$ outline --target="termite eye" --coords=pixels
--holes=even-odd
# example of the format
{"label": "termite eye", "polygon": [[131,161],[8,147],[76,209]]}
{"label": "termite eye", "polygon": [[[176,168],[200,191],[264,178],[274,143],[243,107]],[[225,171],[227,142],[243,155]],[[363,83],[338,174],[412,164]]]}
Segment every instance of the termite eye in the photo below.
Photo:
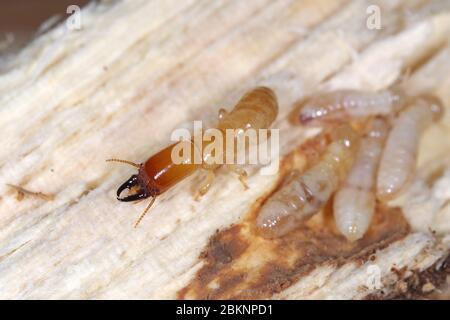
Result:
{"label": "termite eye", "polygon": [[[129,179],[120,186],[117,191],[117,199],[120,201],[127,202],[134,201],[146,198],[149,196],[147,192],[139,186],[139,180],[137,175],[132,175]],[[139,187],[137,191],[137,193],[129,195],[125,197],[121,198],[120,196],[125,189],[129,190],[136,187]]]}

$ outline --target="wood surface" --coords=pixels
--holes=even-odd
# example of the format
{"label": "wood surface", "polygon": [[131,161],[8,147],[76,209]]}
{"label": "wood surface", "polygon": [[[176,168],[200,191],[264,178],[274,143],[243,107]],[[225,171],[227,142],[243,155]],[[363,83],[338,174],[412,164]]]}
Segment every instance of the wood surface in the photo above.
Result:
{"label": "wood surface", "polygon": [[[341,0],[272,1],[266,0],[238,1],[152,1],[96,1],[82,9],[82,30],[72,30],[63,22],[37,38],[12,58],[0,62],[0,298],[100,299],[145,298],[273,298],[277,299],[326,298],[350,299],[394,297],[429,293],[447,280],[450,236],[450,109],[441,122],[427,131],[421,141],[417,177],[406,194],[378,213],[379,219],[367,239],[353,246],[348,245],[317,217],[312,236],[297,247],[285,242],[270,242],[259,239],[251,229],[255,207],[275,187],[285,170],[278,175],[266,176],[253,172],[248,181],[250,189],[245,192],[234,175],[222,169],[209,193],[198,203],[191,196],[205,173],[195,174],[161,196],[137,230],[132,225],[147,203],[131,204],[115,200],[116,188],[135,171],[130,167],[108,163],[104,160],[113,157],[142,162],[169,143],[171,131],[197,120],[213,123],[220,107],[229,109],[245,91],[257,85],[271,86],[279,98],[280,112],[274,127],[280,129],[280,146],[286,164],[298,155],[298,147],[316,131],[292,125],[288,120],[294,102],[314,92],[342,88],[377,90],[401,81],[411,94],[430,92],[440,97],[448,110],[450,106],[450,7],[448,1],[406,0],[349,1]],[[367,28],[367,7],[377,5],[381,10],[381,30]],[[381,275],[382,289],[367,287],[368,268],[375,264]],[[55,197],[51,199],[20,193],[9,184]],[[305,247],[322,254],[307,263],[303,255]]]}

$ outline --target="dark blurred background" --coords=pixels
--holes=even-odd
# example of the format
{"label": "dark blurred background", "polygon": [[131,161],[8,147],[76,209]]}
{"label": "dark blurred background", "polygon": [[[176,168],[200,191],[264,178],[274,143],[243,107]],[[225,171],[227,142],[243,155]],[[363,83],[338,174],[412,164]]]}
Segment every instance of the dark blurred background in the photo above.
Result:
{"label": "dark blurred background", "polygon": [[33,36],[38,30],[41,24],[51,17],[58,15],[62,20],[69,15],[66,12],[68,6],[75,5],[82,7],[87,4],[90,0],[0,0],[0,52],[17,50],[31,40]]}

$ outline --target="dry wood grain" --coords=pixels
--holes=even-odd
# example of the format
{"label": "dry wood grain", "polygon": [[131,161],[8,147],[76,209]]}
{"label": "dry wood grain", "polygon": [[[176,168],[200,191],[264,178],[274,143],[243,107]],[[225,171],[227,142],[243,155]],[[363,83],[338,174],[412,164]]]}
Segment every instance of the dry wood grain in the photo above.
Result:
{"label": "dry wood grain", "polygon": [[[403,81],[411,93],[429,91],[437,95],[450,107],[450,9],[447,1],[407,0],[347,1],[267,1],[96,1],[82,10],[82,30],[71,30],[63,23],[36,39],[11,60],[2,61],[0,80],[0,252],[0,298],[178,298],[182,290],[193,284],[206,262],[201,256],[217,230],[227,230],[232,224],[246,226],[253,205],[276,185],[279,177],[254,174],[249,179],[250,190],[243,192],[237,178],[222,171],[211,190],[200,203],[192,200],[193,190],[203,176],[199,173],[184,181],[158,199],[155,206],[136,231],[132,225],[146,204],[131,205],[115,201],[115,190],[132,172],[131,168],[105,163],[105,159],[115,157],[141,162],[167,144],[172,130],[197,119],[213,122],[220,107],[231,107],[243,92],[256,85],[269,85],[279,96],[280,114],[274,126],[280,129],[282,155],[287,155],[315,132],[291,125],[287,119],[293,103],[308,94],[323,89],[348,88],[379,89],[398,81],[407,69],[412,73]],[[412,231],[376,251],[376,259],[317,265],[306,273],[296,275],[294,281],[265,296],[274,298],[361,298],[380,295],[380,291],[364,288],[367,278],[367,265],[377,263],[386,295],[402,293],[395,283],[430,269],[442,270],[450,241],[450,111],[443,121],[428,131],[422,140],[417,179],[405,196],[391,205],[401,206]],[[366,8],[373,3],[381,7],[382,30],[371,30],[366,27]],[[26,196],[20,201],[8,184],[55,196],[52,201]],[[260,272],[265,250],[260,248],[262,255],[244,262],[249,272]],[[246,287],[235,285],[228,296],[239,296]],[[392,268],[408,270],[399,275]],[[197,291],[191,297],[200,297]]]}

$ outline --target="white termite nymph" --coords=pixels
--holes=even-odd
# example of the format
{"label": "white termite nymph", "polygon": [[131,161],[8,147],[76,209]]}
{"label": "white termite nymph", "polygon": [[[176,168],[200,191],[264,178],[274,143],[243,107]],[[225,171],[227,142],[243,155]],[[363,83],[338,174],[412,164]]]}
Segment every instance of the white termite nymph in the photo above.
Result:
{"label": "white termite nymph", "polygon": [[297,227],[303,222],[322,209],[345,177],[352,164],[357,148],[359,140],[359,136],[347,123],[334,129],[331,133],[331,141],[317,162],[303,173],[292,174],[289,180],[264,203],[256,219],[256,225],[259,233],[266,238],[271,238],[283,236]]}
{"label": "white termite nymph", "polygon": [[370,123],[365,135],[361,140],[360,146],[352,167],[347,177],[342,186],[337,192],[334,197],[333,204],[333,209],[336,225],[338,229],[348,240],[353,241],[359,239],[365,234],[368,229],[374,213],[376,200],[375,193],[376,176],[380,159],[389,130],[389,126],[387,122],[384,118],[375,118]]}
{"label": "white termite nymph", "polygon": [[395,114],[403,108],[405,100],[405,95],[400,87],[396,86],[389,89],[374,92],[370,91],[348,90],[339,90],[331,92],[321,93],[310,97],[305,101],[298,103],[296,114],[297,121],[303,125],[310,124],[315,125],[330,122],[342,122],[352,118],[363,118],[378,115],[386,115]]}
{"label": "white termite nymph", "polygon": [[443,111],[443,106],[441,101],[437,97],[426,95],[422,95],[411,100],[407,108],[403,110],[395,120],[391,131],[387,139],[386,145],[382,155],[377,180],[377,198],[383,201],[387,201],[392,199],[398,195],[408,184],[415,173],[416,161],[420,138],[424,130],[442,117]]}

